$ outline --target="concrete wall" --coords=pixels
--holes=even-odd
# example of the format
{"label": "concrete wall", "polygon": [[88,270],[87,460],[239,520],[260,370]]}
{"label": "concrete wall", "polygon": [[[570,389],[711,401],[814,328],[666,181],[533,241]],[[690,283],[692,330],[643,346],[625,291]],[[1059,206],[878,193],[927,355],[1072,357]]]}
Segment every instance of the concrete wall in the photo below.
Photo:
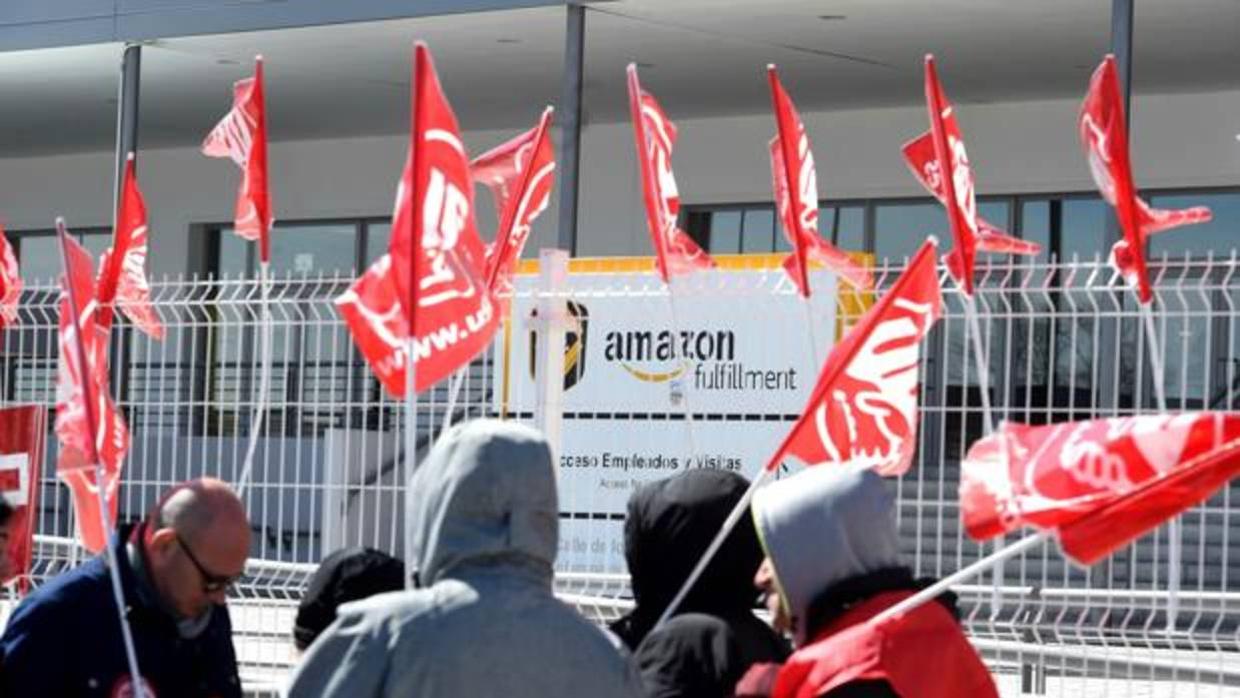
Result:
{"label": "concrete wall", "polygon": [[[1093,189],[1075,134],[1077,99],[1017,103],[960,105],[960,115],[982,194]],[[1240,91],[1199,94],[1151,95],[1134,97],[1134,155],[1138,182],[1144,187],[1240,186]],[[324,141],[274,142],[270,154],[276,215],[280,220],[389,215],[406,139],[386,136]],[[922,195],[899,158],[899,145],[925,128],[924,109],[912,107],[805,114],[816,155],[821,199]],[[138,175],[148,200],[152,233],[151,269],[156,276],[191,269],[190,225],[230,220],[238,173],[232,163],[202,157],[194,147],[143,151]],[[112,153],[94,153],[0,160],[0,214],[9,230],[48,228],[55,214],[65,215],[72,226],[106,226],[111,217]],[[683,201],[688,204],[767,201],[771,196],[765,145],[774,128],[768,114],[681,121],[675,166]],[[649,254],[628,123],[587,124],[582,153],[580,252],[584,255]],[[555,239],[557,205],[555,201],[538,223],[529,252]],[[475,154],[503,140],[508,133],[478,132],[465,134]],[[495,224],[488,196],[479,195],[480,227],[488,237]],[[676,119],[676,103],[667,95],[664,108]]]}

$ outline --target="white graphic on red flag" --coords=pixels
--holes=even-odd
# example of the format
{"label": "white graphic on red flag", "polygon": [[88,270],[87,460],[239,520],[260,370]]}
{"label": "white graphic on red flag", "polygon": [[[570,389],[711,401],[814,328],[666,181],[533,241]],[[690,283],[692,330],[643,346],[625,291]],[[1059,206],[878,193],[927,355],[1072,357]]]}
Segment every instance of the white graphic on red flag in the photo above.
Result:
{"label": "white graphic on red flag", "polygon": [[268,187],[267,150],[263,73],[263,63],[261,57],[256,60],[254,76],[234,83],[232,108],[209,133],[201,147],[202,154],[213,157],[226,157],[232,159],[243,171],[235,204],[234,225],[237,236],[260,243],[260,260],[265,262],[270,260],[269,234],[273,215]]}
{"label": "white graphic on red flag", "polygon": [[677,227],[680,205],[679,195],[671,164],[672,151],[677,137],[676,127],[665,114],[653,96],[641,89],[635,65],[630,64],[627,69],[631,119],[633,123],[639,169],[648,226],[656,254],[656,265],[662,279],[667,283],[673,275],[686,274],[696,270],[714,268],[715,262],[686,233]]}
{"label": "white graphic on red flag", "polygon": [[[778,134],[769,143],[773,187],[777,206],[785,235],[794,249],[782,264],[803,297],[809,297],[808,267],[810,260],[819,263],[848,280],[854,287],[868,289],[874,285],[870,272],[820,236],[818,230],[819,205],[815,161],[804,125],[794,105],[779,81],[774,66],[769,66],[768,71]],[[791,167],[786,167],[786,161],[791,161]]]}
{"label": "white graphic on red flag", "polygon": [[1208,222],[1211,218],[1211,211],[1205,207],[1171,210],[1153,209],[1136,195],[1129,154],[1128,139],[1114,58],[1108,55],[1094,73],[1078,119],[1079,136],[1087,158],[1091,174],[1104,200],[1115,208],[1123,238],[1112,246],[1110,262],[1131,286],[1135,287],[1141,303],[1149,303],[1153,298],[1145,257],[1145,247],[1148,236],[1179,226]]}
{"label": "white graphic on red flag", "polygon": [[18,307],[23,286],[17,258],[12,247],[5,237],[3,227],[0,225],[0,329],[16,324],[18,319]]}
{"label": "white graphic on red flag", "polygon": [[977,251],[1035,255],[1041,247],[1015,239],[980,219],[977,212],[974,178],[964,141],[953,107],[947,99],[939,80],[933,55],[926,55],[925,60],[925,94],[931,130],[903,146],[904,155],[916,178],[944,205],[954,241],[953,249],[943,258],[948,271],[967,295],[971,297],[974,287],[974,271]]}
{"label": "white graphic on red flag", "polygon": [[1088,565],[1158,524],[1161,520],[1202,500],[1240,471],[1240,414],[1194,412],[1189,413],[1104,419],[1039,426],[1005,424],[1000,431],[974,443],[962,465],[960,496],[963,522],[970,536],[981,541],[1026,525],[1058,531],[1065,552]]}
{"label": "white graphic on red flag", "polygon": [[97,285],[97,296],[99,307],[97,321],[105,336],[111,330],[115,304],[141,331],[154,338],[162,340],[164,333],[163,327],[150,301],[150,290],[145,273],[148,233],[146,206],[135,176],[134,160],[132,153],[124,168],[121,199],[117,216],[117,227],[113,234],[112,246],[104,253]]}
{"label": "white graphic on red flag", "polygon": [[876,305],[868,311],[827,358],[804,413],[766,467],[774,468],[789,455],[809,465],[842,464],[873,469],[881,475],[902,475],[911,465],[917,430],[917,398],[919,382],[920,343],[941,313],[941,295],[937,275],[934,240],[924,243],[904,273]]}
{"label": "white graphic on red flag", "polygon": [[7,526],[9,530],[9,541],[7,549],[0,549],[0,555],[7,555],[7,562],[0,562],[0,570],[6,570],[0,577],[0,583],[6,583],[17,577],[19,591],[24,595],[30,584],[29,575],[33,558],[33,535],[38,522],[39,501],[46,432],[47,408],[41,405],[23,405],[0,409],[0,496],[14,509]]}
{"label": "white graphic on red flag", "polygon": [[[933,137],[930,132],[926,132],[904,145],[902,149],[907,164],[914,175],[926,190],[930,192],[941,204],[948,205],[944,192],[940,165],[935,155]],[[987,221],[979,215],[975,217],[977,228],[975,243],[977,251],[1006,254],[1033,255],[1039,254],[1042,248],[1039,244],[1013,237],[997,226]],[[973,185],[969,184],[969,189],[973,190]]]}
{"label": "white graphic on red flag", "polygon": [[469,163],[456,120],[444,97],[428,50],[420,43],[415,46],[412,144],[398,185],[389,253],[380,257],[336,301],[358,347],[384,386],[396,397],[405,396],[406,343],[413,334],[416,391],[424,390],[464,365],[487,347],[499,322],[492,294],[483,280],[484,251],[476,230]]}
{"label": "white graphic on red flag", "polygon": [[[107,333],[99,327],[96,314],[99,308],[95,295],[90,256],[72,237],[66,236],[66,269],[62,281],[56,402],[55,430],[60,445],[57,460],[57,473],[72,490],[79,533],[85,547],[94,552],[101,550],[106,543],[94,492],[98,485],[95,476],[96,457],[102,463],[110,508],[109,517],[114,523],[116,514],[115,496],[125,455],[129,446],[129,434],[123,417],[110,396],[107,363]],[[86,400],[91,400],[97,422],[95,435],[91,433],[86,412]],[[74,326],[70,309],[70,283],[77,306],[79,325]],[[78,341],[86,355],[86,375],[82,375],[78,358]]]}
{"label": "white graphic on red flag", "polygon": [[474,159],[470,165],[472,178],[489,186],[493,194],[499,214],[499,223],[493,243],[487,248],[485,280],[492,293],[510,295],[510,279],[530,233],[533,221],[549,204],[554,179],[555,163],[554,151],[548,133],[552,112],[549,107],[544,113],[537,127],[522,134]]}

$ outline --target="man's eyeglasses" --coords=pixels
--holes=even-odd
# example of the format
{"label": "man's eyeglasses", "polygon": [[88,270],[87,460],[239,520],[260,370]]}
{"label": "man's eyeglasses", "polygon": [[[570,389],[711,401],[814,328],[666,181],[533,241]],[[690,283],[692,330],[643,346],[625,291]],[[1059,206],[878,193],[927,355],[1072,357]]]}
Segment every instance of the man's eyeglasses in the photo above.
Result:
{"label": "man's eyeglasses", "polygon": [[232,586],[242,575],[240,574],[232,576],[219,575],[209,572],[199,561],[192,552],[188,545],[178,533],[176,537],[177,542],[203,579],[202,590],[208,594],[216,593],[229,590]]}

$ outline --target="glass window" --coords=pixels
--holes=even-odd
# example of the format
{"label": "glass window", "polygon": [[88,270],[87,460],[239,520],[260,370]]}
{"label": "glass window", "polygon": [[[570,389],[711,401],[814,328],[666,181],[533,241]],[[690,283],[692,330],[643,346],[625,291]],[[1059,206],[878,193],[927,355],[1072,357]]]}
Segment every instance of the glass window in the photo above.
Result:
{"label": "glass window", "polygon": [[1049,200],[1026,200],[1021,202],[1019,228],[1021,238],[1041,245],[1043,250],[1039,258],[1048,260],[1051,252],[1051,238],[1050,213],[1051,205]]}
{"label": "glass window", "polygon": [[741,226],[741,211],[737,210],[714,211],[710,216],[709,231],[709,252],[715,253],[732,254],[740,252]]}
{"label": "glass window", "polygon": [[[1006,198],[997,200],[979,200],[977,204],[978,208],[978,216],[998,228],[1009,234],[1014,234],[1009,225],[1009,217],[1010,203]],[[1011,259],[1013,255],[979,252],[978,261],[1003,264]]]}
{"label": "glass window", "polygon": [[875,214],[875,255],[880,262],[885,259],[896,261],[911,256],[929,235],[938,235],[941,245],[950,245],[950,233],[942,206],[935,201],[922,203],[877,204]]}
{"label": "glass window", "polygon": [[364,266],[368,266],[387,251],[390,243],[391,225],[388,221],[366,224],[366,245]]}
{"label": "glass window", "polygon": [[[278,276],[353,275],[356,270],[356,225],[352,223],[337,224],[306,224],[276,225],[271,232],[271,271]],[[220,230],[220,271],[231,276],[245,271],[249,245],[253,244],[235,235],[231,226]],[[253,256],[256,264],[257,253]]]}
{"label": "glass window", "polygon": [[1082,261],[1093,261],[1095,257],[1105,260],[1109,254],[1112,240],[1107,228],[1110,215],[1110,207],[1097,197],[1087,198],[1065,198],[1062,203],[1061,223],[1061,258],[1070,262],[1075,254]]}
{"label": "glass window", "polygon": [[742,219],[741,251],[747,253],[771,253],[774,248],[774,208],[762,208],[745,210]]}
{"label": "glass window", "polygon": [[[58,238],[53,234],[40,232],[35,234],[17,235],[10,239],[15,243],[22,278],[30,283],[55,284],[61,275],[62,267],[61,251]],[[110,245],[110,232],[98,228],[88,231],[72,231],[75,236],[83,245],[97,263],[100,256]]]}
{"label": "glass window", "polygon": [[1158,259],[1165,253],[1172,257],[1181,257],[1186,253],[1204,258],[1211,251],[1216,258],[1229,256],[1233,250],[1240,249],[1240,192],[1221,193],[1157,195],[1150,198],[1151,206],[1158,208],[1175,209],[1206,205],[1211,209],[1213,217],[1210,222],[1174,229],[1150,238],[1150,258]]}
{"label": "glass window", "polygon": [[846,251],[865,251],[865,207],[861,205],[844,205],[820,208],[819,221],[819,231],[823,238],[834,243],[839,248]]}

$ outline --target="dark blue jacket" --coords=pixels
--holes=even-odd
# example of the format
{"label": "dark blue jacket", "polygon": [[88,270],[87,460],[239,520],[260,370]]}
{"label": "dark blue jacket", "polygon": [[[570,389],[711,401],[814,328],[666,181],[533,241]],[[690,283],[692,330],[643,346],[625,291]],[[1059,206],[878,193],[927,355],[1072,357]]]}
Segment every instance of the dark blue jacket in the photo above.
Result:
{"label": "dark blue jacket", "polygon": [[[105,556],[100,556],[39,586],[14,612],[0,640],[0,697],[49,696],[68,698],[110,698],[118,683],[128,681],[128,668]],[[192,641],[180,638],[173,618],[138,591],[137,577],[126,555],[125,543],[131,528],[122,526],[112,544],[120,563],[122,585],[141,673],[158,698],[240,698],[241,690],[232,640],[230,619],[226,607],[215,607],[208,628]]]}

